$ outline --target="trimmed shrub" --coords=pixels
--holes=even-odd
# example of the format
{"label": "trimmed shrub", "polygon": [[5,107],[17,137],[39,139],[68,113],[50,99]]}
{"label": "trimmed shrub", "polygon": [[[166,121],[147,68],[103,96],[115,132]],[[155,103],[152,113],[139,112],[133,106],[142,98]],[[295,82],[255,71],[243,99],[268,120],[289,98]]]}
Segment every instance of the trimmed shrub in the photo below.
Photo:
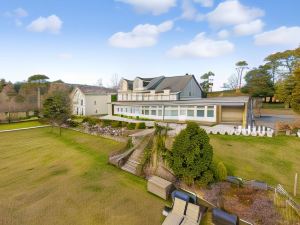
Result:
{"label": "trimmed shrub", "polygon": [[122,122],[120,121],[112,121],[111,123],[111,127],[114,128],[118,128],[122,126]]}
{"label": "trimmed shrub", "polygon": [[134,123],[128,123],[127,125],[127,129],[130,130],[134,130],[136,126],[136,124]]}
{"label": "trimmed shrub", "polygon": [[124,121],[122,121],[121,124],[122,127],[127,127],[127,125],[128,123]]}
{"label": "trimmed shrub", "polygon": [[112,122],[111,120],[103,120],[102,123],[102,125],[106,127],[106,126],[110,126]]}
{"label": "trimmed shrub", "polygon": [[219,162],[217,165],[217,172],[218,176],[217,177],[219,181],[223,181],[226,180],[227,176],[227,170],[223,162]]}
{"label": "trimmed shrub", "polygon": [[94,126],[99,123],[101,122],[101,120],[97,118],[93,117],[84,117],[82,121],[84,123],[88,123],[89,126]]}
{"label": "trimmed shrub", "polygon": [[136,125],[136,129],[146,129],[146,126],[144,122],[140,122],[142,123],[137,123]]}
{"label": "trimmed shrub", "polygon": [[213,149],[209,142],[209,137],[204,129],[200,128],[197,123],[191,122],[187,124],[187,128],[183,130],[179,133],[175,139],[172,149],[167,158],[169,165],[177,177],[185,181],[189,184],[193,181],[199,181],[196,183],[205,185],[213,181],[213,172],[209,169],[212,163],[213,155]]}
{"label": "trimmed shrub", "polygon": [[132,148],[134,146],[132,141],[132,137],[130,137],[127,142],[126,147],[128,149]]}

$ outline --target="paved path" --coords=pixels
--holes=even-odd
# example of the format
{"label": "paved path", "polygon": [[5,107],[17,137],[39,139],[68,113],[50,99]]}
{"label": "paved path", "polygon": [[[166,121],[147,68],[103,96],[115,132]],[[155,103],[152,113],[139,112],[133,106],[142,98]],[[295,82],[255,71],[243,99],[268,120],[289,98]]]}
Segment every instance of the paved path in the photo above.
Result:
{"label": "paved path", "polygon": [[23,128],[14,129],[6,130],[0,130],[0,133],[11,132],[15,131],[19,131],[33,129],[39,128],[50,127],[50,125],[44,125],[40,126],[29,127]]}

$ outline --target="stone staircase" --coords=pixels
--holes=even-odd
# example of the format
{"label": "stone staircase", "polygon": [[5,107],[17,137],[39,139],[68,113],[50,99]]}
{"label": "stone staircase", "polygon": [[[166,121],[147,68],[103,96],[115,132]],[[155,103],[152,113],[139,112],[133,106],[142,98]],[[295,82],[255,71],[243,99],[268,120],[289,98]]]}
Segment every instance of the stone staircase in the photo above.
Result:
{"label": "stone staircase", "polygon": [[122,169],[130,173],[138,175],[137,174],[137,170],[139,165],[140,165],[144,155],[144,150],[150,140],[152,136],[151,134],[146,135],[141,142],[133,152],[126,162],[121,168]]}

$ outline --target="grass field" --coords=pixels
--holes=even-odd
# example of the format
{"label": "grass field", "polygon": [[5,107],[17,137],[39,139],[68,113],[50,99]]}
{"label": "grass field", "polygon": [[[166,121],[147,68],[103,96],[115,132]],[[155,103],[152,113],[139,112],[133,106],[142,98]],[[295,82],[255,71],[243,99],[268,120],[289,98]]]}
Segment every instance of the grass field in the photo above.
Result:
{"label": "grass field", "polygon": [[74,131],[64,130],[61,138],[55,133],[51,133],[51,127],[31,130],[21,131],[0,134],[0,225],[20,224],[25,225],[46,224],[62,224],[66,225],[87,224],[101,224],[110,225],[114,224],[131,225],[147,224],[151,225],[160,224],[162,219],[161,213],[164,203],[161,199],[146,192],[146,182],[143,180],[107,164],[109,152],[124,148],[123,144],[99,137],[82,134]]}
{"label": "grass field", "polygon": [[42,124],[38,121],[28,121],[24,122],[18,122],[7,124],[0,124],[0,130],[7,130],[23,128],[38,126],[42,125],[44,124]]}
{"label": "grass field", "polygon": [[[287,191],[293,193],[294,176],[297,171],[300,176],[300,138],[295,137],[279,136],[272,138],[246,137],[238,136],[211,135],[211,143],[214,148],[214,153],[216,158],[224,162],[229,172],[234,175],[247,179],[253,179],[265,181],[272,185],[282,184]],[[297,200],[300,202],[300,181],[298,178]]]}

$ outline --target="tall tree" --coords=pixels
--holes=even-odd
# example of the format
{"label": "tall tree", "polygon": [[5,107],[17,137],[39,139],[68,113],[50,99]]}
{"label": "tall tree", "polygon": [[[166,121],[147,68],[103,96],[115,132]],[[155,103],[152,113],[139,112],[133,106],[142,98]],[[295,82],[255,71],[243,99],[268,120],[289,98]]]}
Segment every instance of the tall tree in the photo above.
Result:
{"label": "tall tree", "polygon": [[251,96],[256,97],[272,97],[274,94],[274,87],[271,76],[268,70],[268,67],[264,66],[260,66],[259,68],[255,68],[247,72],[246,76],[245,77],[246,84],[243,88],[243,92],[249,93]]}
{"label": "tall tree", "polygon": [[295,84],[294,88],[292,92],[292,97],[291,104],[292,108],[296,113],[300,114],[300,64],[296,66],[296,68],[293,73]]}
{"label": "tall tree", "polygon": [[37,75],[33,75],[28,78],[28,83],[29,83],[33,86],[37,88],[37,107],[39,111],[41,107],[41,87],[44,87],[46,83],[49,78],[45,75],[39,74],[35,74]]}
{"label": "tall tree", "polygon": [[61,136],[61,128],[63,124],[64,123],[69,119],[71,115],[70,100],[68,93],[63,92],[61,91],[57,91],[50,96],[44,101],[43,108],[43,113],[44,117],[48,119],[52,126],[56,124],[57,125],[59,126],[59,133]]}
{"label": "tall tree", "polygon": [[265,60],[267,63],[272,65],[272,67],[275,71],[274,70],[274,75],[277,74],[277,78],[279,76],[284,76],[291,75],[294,67],[295,67],[296,63],[300,61],[300,47],[298,47],[298,48],[281,52],[274,53],[266,57]]}
{"label": "tall tree", "polygon": [[238,87],[239,87],[240,90],[242,86],[242,80],[244,71],[248,68],[247,65],[248,67],[248,63],[245,61],[239,61],[234,65],[236,65],[236,69],[238,77],[239,83]]}
{"label": "tall tree", "polygon": [[204,91],[207,93],[212,91],[213,81],[213,77],[216,75],[212,72],[210,71],[206,73],[201,76],[200,79],[203,81],[200,84]]}
{"label": "tall tree", "polygon": [[290,108],[291,106],[292,97],[292,93],[294,89],[295,85],[295,81],[293,76],[291,75],[290,75],[283,79],[280,79],[275,85],[275,98],[285,104],[285,108]]}

